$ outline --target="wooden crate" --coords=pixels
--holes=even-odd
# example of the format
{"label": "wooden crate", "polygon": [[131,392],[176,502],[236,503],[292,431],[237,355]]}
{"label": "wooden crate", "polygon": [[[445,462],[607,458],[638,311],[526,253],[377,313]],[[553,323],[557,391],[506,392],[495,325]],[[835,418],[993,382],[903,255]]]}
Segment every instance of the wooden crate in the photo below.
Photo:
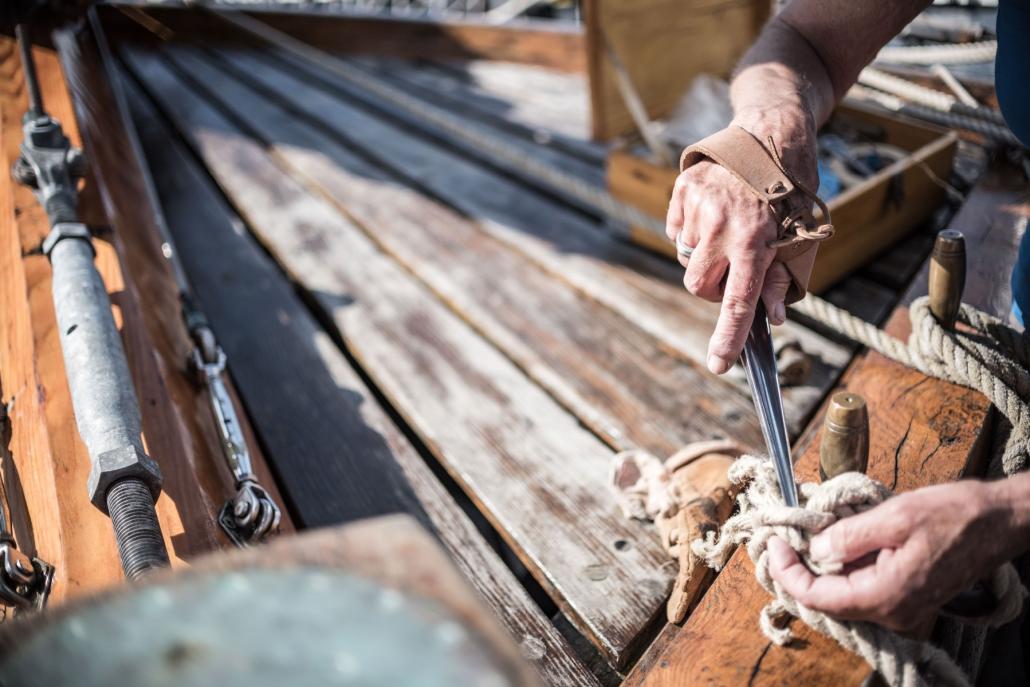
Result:
{"label": "wooden crate", "polygon": [[[885,142],[910,151],[911,155],[843,192],[828,203],[837,233],[821,244],[810,284],[811,291],[818,293],[832,285],[908,234],[944,201],[945,190],[938,180],[948,180],[957,143],[956,133],[853,105],[838,107],[837,115],[879,127],[885,134]],[[608,188],[615,197],[664,221],[677,172],[675,168],[658,165],[635,155],[626,148],[618,148],[609,155],[607,173]],[[633,241],[668,255],[675,255],[675,248],[667,238],[642,227],[629,227],[629,235]]]}
{"label": "wooden crate", "polygon": [[650,119],[667,117],[694,79],[702,73],[728,77],[741,57],[757,37],[769,15],[771,4],[769,0],[739,0],[729,3],[706,0],[587,0],[584,4],[584,42],[590,91],[593,137],[598,140],[608,140],[635,130],[634,124],[616,84],[616,78],[605,43],[619,56]]}

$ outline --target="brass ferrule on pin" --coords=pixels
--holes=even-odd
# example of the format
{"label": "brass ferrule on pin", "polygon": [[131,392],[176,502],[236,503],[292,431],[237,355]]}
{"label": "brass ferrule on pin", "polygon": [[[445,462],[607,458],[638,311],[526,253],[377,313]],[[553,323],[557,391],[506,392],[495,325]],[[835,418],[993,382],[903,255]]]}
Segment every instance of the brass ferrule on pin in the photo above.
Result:
{"label": "brass ferrule on pin", "polygon": [[869,438],[869,423],[866,402],[860,395],[846,391],[837,393],[832,397],[825,417],[820,448],[819,472],[821,480],[825,481],[845,472],[865,472],[868,464]]}
{"label": "brass ferrule on pin", "polygon": [[954,230],[944,230],[938,233],[932,253],[929,276],[929,299],[931,312],[944,328],[953,329],[960,308],[964,287],[966,271],[966,253],[964,237],[961,232]]}

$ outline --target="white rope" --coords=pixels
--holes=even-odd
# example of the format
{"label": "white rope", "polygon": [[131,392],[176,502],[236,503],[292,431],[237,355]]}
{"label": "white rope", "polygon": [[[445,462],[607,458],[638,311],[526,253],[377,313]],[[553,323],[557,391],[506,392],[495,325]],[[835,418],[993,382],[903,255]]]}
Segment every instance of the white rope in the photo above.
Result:
{"label": "white rope", "polygon": [[[913,687],[925,685],[968,685],[968,679],[946,653],[926,642],[906,638],[875,624],[837,620],[800,604],[773,579],[769,573],[768,540],[776,535],[798,552],[809,568],[818,574],[838,574],[842,566],[828,566],[812,559],[809,554],[810,538],[837,521],[877,506],[891,495],[885,486],[861,473],[846,473],[820,484],[804,483],[799,486],[799,508],[784,507],[772,461],[745,455],[730,468],[730,480],[747,487],[738,497],[739,511],[725,523],[718,537],[711,532],[706,540],[695,541],[691,548],[713,568],[721,568],[737,545],[744,544],[755,566],[758,582],[775,597],[761,612],[760,623],[763,633],[777,645],[784,645],[793,639],[790,629],[777,621],[788,614],[799,618],[815,630],[833,639],[846,649],[860,656],[893,687]],[[996,626],[1014,619],[1021,611],[1026,593],[1012,564],[1006,563],[991,579],[992,592],[1000,602],[994,613],[975,622]]]}
{"label": "white rope", "polygon": [[988,121],[1002,127],[1006,126],[1005,120],[1000,113],[993,109],[975,104],[971,106],[962,103],[954,96],[913,82],[872,67],[867,67],[861,71],[858,80],[860,84],[880,90],[903,99],[941,112],[958,114]]}
{"label": "white rope", "polygon": [[997,40],[970,43],[938,45],[912,46],[890,46],[882,48],[876,57],[877,61],[899,64],[916,64],[921,65],[944,64],[966,64],[991,62],[995,58],[997,51]]}
{"label": "white rope", "polygon": [[915,103],[907,103],[895,95],[886,93],[860,85],[855,85],[848,92],[848,98],[864,102],[870,102],[897,113],[910,116],[949,128],[960,129],[980,134],[993,141],[1022,148],[1023,144],[1006,126],[1002,126],[991,120],[956,112],[944,112]]}
{"label": "white rope", "polygon": [[1013,329],[999,319],[962,304],[958,320],[971,328],[972,332],[945,329],[933,317],[926,297],[915,300],[910,307],[912,335],[908,343],[902,342],[874,326],[823,300],[810,296],[791,307],[835,331],[896,361],[932,376],[980,391],[998,408],[1012,426],[1003,456],[1003,468],[1007,475],[1026,469],[1030,461],[1030,375],[1030,337]]}
{"label": "white rope", "polygon": [[949,112],[958,101],[954,96],[916,84],[904,79],[872,67],[866,67],[859,73],[858,82],[862,84],[944,112]]}

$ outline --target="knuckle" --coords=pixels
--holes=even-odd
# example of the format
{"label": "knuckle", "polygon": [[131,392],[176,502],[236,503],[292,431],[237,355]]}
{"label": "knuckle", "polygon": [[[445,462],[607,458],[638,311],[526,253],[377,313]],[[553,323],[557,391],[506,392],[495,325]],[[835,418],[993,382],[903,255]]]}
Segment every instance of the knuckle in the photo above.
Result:
{"label": "knuckle", "polygon": [[735,294],[726,294],[722,301],[722,309],[728,319],[733,322],[739,322],[749,317],[751,313],[752,307],[749,301],[745,298]]}
{"label": "knuckle", "polygon": [[700,291],[704,290],[704,280],[702,274],[688,270],[684,273],[683,282],[686,289],[691,293],[695,295],[700,295]]}

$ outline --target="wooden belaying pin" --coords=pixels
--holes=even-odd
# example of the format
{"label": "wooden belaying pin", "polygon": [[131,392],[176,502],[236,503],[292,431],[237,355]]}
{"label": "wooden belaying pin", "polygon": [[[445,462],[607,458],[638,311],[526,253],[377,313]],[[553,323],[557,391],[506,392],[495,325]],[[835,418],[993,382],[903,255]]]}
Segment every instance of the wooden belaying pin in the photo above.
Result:
{"label": "wooden belaying pin", "polygon": [[821,480],[825,481],[845,472],[865,472],[868,462],[869,438],[869,427],[868,414],[865,400],[860,395],[846,391],[836,393],[832,397],[825,417],[820,447],[819,473]]}
{"label": "wooden belaying pin", "polygon": [[964,237],[961,232],[948,229],[938,233],[932,253],[929,275],[929,301],[931,312],[944,328],[953,329],[959,311],[964,288],[966,269],[966,255]]}

